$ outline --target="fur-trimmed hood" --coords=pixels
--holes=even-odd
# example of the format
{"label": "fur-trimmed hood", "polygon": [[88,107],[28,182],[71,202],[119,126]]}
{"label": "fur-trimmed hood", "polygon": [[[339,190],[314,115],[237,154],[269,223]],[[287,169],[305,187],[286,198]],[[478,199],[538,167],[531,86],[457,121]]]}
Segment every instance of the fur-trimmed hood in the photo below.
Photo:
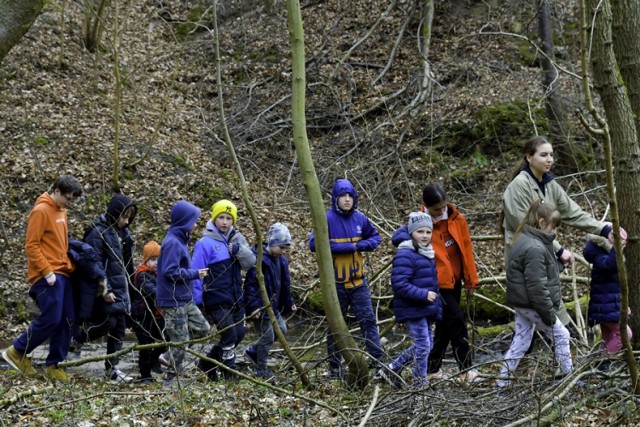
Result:
{"label": "fur-trimmed hood", "polygon": [[598,246],[604,249],[605,251],[610,252],[613,247],[613,245],[608,239],[608,238],[598,235],[592,234],[588,234],[587,237],[587,242],[591,241],[592,242]]}

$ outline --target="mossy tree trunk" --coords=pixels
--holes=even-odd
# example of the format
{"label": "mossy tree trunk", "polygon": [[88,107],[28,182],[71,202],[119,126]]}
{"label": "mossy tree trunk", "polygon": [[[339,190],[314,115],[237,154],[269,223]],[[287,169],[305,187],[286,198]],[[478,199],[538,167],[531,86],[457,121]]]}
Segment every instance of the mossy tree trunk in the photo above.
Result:
{"label": "mossy tree trunk", "polygon": [[[638,53],[640,49],[640,3],[617,0],[611,0],[612,26],[613,35],[612,41],[619,72],[624,82],[624,90],[628,98],[632,112],[626,111],[628,122],[624,129],[612,129],[612,133],[617,130],[622,133],[613,148],[616,159],[615,170],[620,177],[616,179],[621,196],[619,198],[622,224],[629,232],[630,238],[626,251],[628,276],[634,278],[640,277],[640,215],[637,206],[640,201],[640,183],[636,180],[640,173],[640,59]],[[629,319],[634,335],[634,348],[640,350],[640,286],[629,286],[629,304],[636,315]],[[635,131],[635,138],[630,138],[628,134]],[[618,127],[611,123],[612,128]],[[635,130],[631,125],[633,121]]]}
{"label": "mossy tree trunk", "polygon": [[45,0],[0,0],[0,64],[11,49],[16,45],[33,24],[35,20],[40,14],[45,3]]}
{"label": "mossy tree trunk", "polygon": [[[633,113],[613,47],[613,37],[625,37],[624,33],[614,34],[612,30],[613,18],[608,0],[580,0],[582,74],[583,76],[583,87],[589,111],[598,124],[598,129],[590,128],[591,132],[603,138],[607,176],[607,189],[609,195],[615,235],[616,258],[619,274],[622,300],[620,326],[623,346],[633,388],[635,394],[640,394],[640,385],[638,381],[638,369],[626,331],[628,318],[627,313],[629,306],[629,284],[628,277],[637,277],[629,274],[637,269],[638,246],[636,241],[633,249],[629,248],[627,252],[626,266],[622,253],[622,247],[619,235],[619,222],[621,218],[629,230],[630,243],[637,239],[638,231],[638,215],[631,210],[633,204],[627,201],[640,200],[640,183],[634,183],[632,170],[638,171],[640,150]],[[591,60],[596,91],[600,93],[606,116],[606,122],[597,112],[591,99],[587,70],[586,51],[592,52]],[[593,24],[591,31],[593,43],[590,49],[588,45],[587,28],[588,22]],[[621,190],[619,198],[616,194],[616,185]],[[617,200],[621,201],[619,209]],[[588,5],[588,14],[585,3]]]}
{"label": "mossy tree trunk", "polygon": [[288,26],[291,45],[292,61],[292,117],[294,142],[303,183],[308,197],[315,237],[316,249],[316,258],[318,266],[324,307],[328,323],[336,342],[349,368],[348,383],[359,388],[364,388],[369,380],[368,367],[366,361],[361,352],[357,351],[356,343],[350,334],[340,309],[335,284],[333,263],[329,243],[328,228],[322,196],[310,150],[306,130],[305,103],[306,77],[305,68],[304,37],[300,4],[298,0],[287,0]]}

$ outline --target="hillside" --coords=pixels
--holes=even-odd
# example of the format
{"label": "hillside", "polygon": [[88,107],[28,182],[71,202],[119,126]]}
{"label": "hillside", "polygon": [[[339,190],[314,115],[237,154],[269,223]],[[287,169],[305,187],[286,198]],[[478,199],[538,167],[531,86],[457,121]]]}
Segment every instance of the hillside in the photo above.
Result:
{"label": "hillside", "polygon": [[[149,1],[123,5],[119,14],[120,40],[109,27],[96,54],[83,49],[83,13],[78,2],[68,3],[65,10],[51,4],[22,41],[9,55],[0,69],[0,132],[5,142],[0,160],[5,199],[1,206],[3,230],[0,286],[4,293],[9,335],[13,335],[27,288],[23,247],[26,217],[36,197],[62,172],[78,176],[86,192],[70,214],[72,234],[79,236],[90,221],[103,211],[111,192],[114,163],[115,101],[114,46],[118,52],[123,98],[118,132],[121,192],[135,200],[141,211],[132,229],[140,247],[150,238],[161,239],[167,226],[169,207],[182,197],[207,210],[220,196],[232,199],[242,208],[239,226],[252,242],[253,230],[244,208],[235,168],[223,143],[216,83],[211,11],[190,3]],[[519,156],[518,142],[534,132],[534,124],[543,126],[539,68],[528,65],[521,41],[505,31],[534,32],[533,13],[528,2],[446,2],[436,7],[430,54],[434,89],[427,103],[418,108],[408,108],[418,91],[421,66],[416,35],[420,15],[404,0],[388,11],[377,1],[307,3],[303,9],[306,42],[308,131],[318,177],[327,195],[336,177],[352,178],[361,193],[360,208],[372,217],[387,237],[418,203],[422,186],[432,180],[442,181],[456,205],[466,214],[475,235],[495,234],[501,193]],[[237,11],[232,1],[220,16],[222,93],[229,131],[249,185],[250,197],[265,230],[274,220],[288,223],[294,236],[293,273],[301,293],[313,287],[315,278],[313,260],[305,245],[311,226],[291,138],[290,105],[290,68],[286,13],[282,7],[268,16],[261,7]],[[479,244],[478,255],[486,273],[499,272],[501,247]],[[563,89],[570,103],[579,103],[571,76],[563,76]],[[596,212],[602,212],[601,191],[579,199]],[[387,243],[371,260],[373,270],[393,253]],[[589,176],[568,183],[576,193],[595,181]],[[557,10],[566,19],[570,10]],[[378,24],[371,36],[366,31]],[[113,27],[113,10],[108,10]]]}
{"label": "hillside", "polygon": [[[34,307],[27,297],[26,263],[23,246],[27,216],[35,200],[62,173],[74,174],[84,186],[84,195],[69,212],[71,234],[80,238],[86,226],[103,211],[112,194],[115,143],[118,139],[121,191],[137,202],[139,214],[131,228],[137,242],[137,257],[148,239],[162,240],[169,223],[168,210],[177,199],[186,199],[204,210],[191,242],[200,237],[212,204],[222,197],[232,199],[240,208],[238,227],[252,244],[256,237],[242,198],[238,175],[225,144],[219,101],[223,96],[225,121],[249,186],[249,196],[265,232],[275,220],[287,223],[293,235],[290,263],[301,323],[323,320],[308,302],[318,287],[315,261],[307,247],[311,224],[292,139],[290,104],[291,82],[290,49],[285,1],[276,1],[273,13],[265,13],[262,0],[223,0],[218,16],[222,88],[217,88],[213,15],[209,0],[149,0],[120,3],[116,34],[113,7],[107,8],[105,37],[94,53],[84,48],[84,1],[48,2],[44,13],[0,66],[0,182],[4,190],[0,208],[0,342],[3,346],[26,327]],[[375,223],[383,237],[383,246],[366,260],[375,295],[389,294],[387,265],[393,255],[389,237],[409,212],[417,208],[424,183],[439,181],[470,223],[480,276],[486,279],[503,273],[503,248],[496,236],[503,192],[520,157],[521,142],[535,133],[548,133],[538,59],[528,37],[535,41],[537,19],[532,1],[436,1],[429,53],[432,92],[416,105],[422,74],[419,2],[404,0],[385,2],[371,0],[333,1],[314,0],[302,3],[306,48],[308,135],[318,178],[327,199],[335,178],[349,177],[359,190],[361,208]],[[337,425],[345,421],[325,404],[342,410],[346,419],[359,420],[373,398],[369,389],[359,396],[325,379],[323,362],[311,371],[317,388],[300,398],[245,383],[226,385],[190,381],[192,397],[158,391],[153,398],[122,386],[123,396],[111,395],[108,383],[82,377],[79,389],[62,389],[82,401],[88,384],[101,397],[87,406],[48,415],[67,403],[50,408],[47,393],[22,406],[13,405],[12,422],[27,425],[49,425],[56,415],[71,426],[87,418],[107,426],[125,422],[176,425]],[[511,399],[497,400],[489,381],[468,389],[455,382],[440,383],[427,411],[457,425],[495,425],[517,420],[544,404],[559,389],[571,389],[543,375],[539,383],[520,385]],[[570,115],[572,148],[581,162],[581,173],[553,168],[566,190],[584,207],[599,217],[606,211],[599,149]],[[561,94],[569,113],[583,105],[576,74],[578,67],[574,1],[553,6]],[[412,400],[386,389],[371,425],[399,425],[415,416]],[[628,400],[621,400],[619,411],[594,411],[594,417],[574,413],[573,425],[624,424]],[[507,339],[503,336],[483,342],[482,368],[490,375]],[[560,228],[562,243],[580,252],[584,235]],[[1,389],[28,390],[32,384],[6,374]],[[323,338],[321,325],[295,343],[304,347]],[[571,393],[572,404],[598,405],[589,399],[590,389]],[[122,89],[120,119],[116,127],[117,78]],[[550,357],[528,365],[549,373]],[[50,411],[40,421],[29,418],[40,411],[39,405]],[[619,394],[619,388],[602,388],[598,395]],[[67,402],[68,397],[55,396],[55,402]]]}

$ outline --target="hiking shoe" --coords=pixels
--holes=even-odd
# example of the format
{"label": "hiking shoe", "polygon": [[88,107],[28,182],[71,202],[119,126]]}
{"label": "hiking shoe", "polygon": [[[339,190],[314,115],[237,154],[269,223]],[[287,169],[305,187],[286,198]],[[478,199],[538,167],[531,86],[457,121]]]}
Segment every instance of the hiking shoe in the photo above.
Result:
{"label": "hiking shoe", "polygon": [[459,379],[464,382],[469,383],[473,383],[481,381],[481,378],[479,377],[479,373],[476,369],[472,369],[468,371],[459,375]]}
{"label": "hiking shoe", "polygon": [[171,366],[170,365],[170,358],[168,352],[164,352],[166,353],[162,353],[158,358],[158,361],[160,365],[167,367]]}
{"label": "hiking shoe", "polygon": [[262,379],[266,381],[268,381],[274,378],[275,378],[275,374],[270,370],[267,368],[263,369],[257,369],[257,376]]}
{"label": "hiking shoe", "polygon": [[255,346],[250,346],[246,348],[245,353],[245,360],[249,361],[251,363],[255,366],[257,366],[257,353],[254,347]]}
{"label": "hiking shoe", "polygon": [[129,382],[133,380],[133,378],[132,377],[117,369],[110,369],[112,370],[107,370],[105,374],[111,381],[116,381]]}
{"label": "hiking shoe", "polygon": [[31,364],[30,359],[26,355],[26,354],[19,353],[12,344],[10,347],[3,351],[2,355],[5,361],[16,370],[29,377],[36,377],[37,373]]}
{"label": "hiking shoe", "polygon": [[57,382],[66,383],[70,382],[70,378],[64,369],[60,368],[56,365],[47,365],[45,372],[46,379],[47,378],[53,382]]}

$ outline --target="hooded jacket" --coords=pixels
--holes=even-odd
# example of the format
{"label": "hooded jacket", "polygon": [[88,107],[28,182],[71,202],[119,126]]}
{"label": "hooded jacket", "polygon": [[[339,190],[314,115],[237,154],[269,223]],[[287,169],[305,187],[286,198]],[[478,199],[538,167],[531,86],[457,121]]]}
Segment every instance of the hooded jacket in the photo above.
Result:
{"label": "hooded jacket", "polygon": [[187,245],[190,238],[190,234],[201,213],[200,209],[184,200],[180,200],[174,204],[171,210],[171,225],[162,243],[157,268],[157,285],[156,292],[157,306],[162,308],[183,306],[193,301],[193,280],[199,278],[199,271],[191,267],[191,259]]}
{"label": "hooded jacket", "polygon": [[588,313],[588,321],[590,326],[602,323],[619,323],[621,311],[621,292],[616,259],[616,252],[612,243],[606,238],[594,235],[588,235],[586,244],[583,253],[586,260],[592,265],[591,274],[590,295]]}
{"label": "hooded jacket", "polygon": [[50,194],[45,192],[38,197],[29,215],[25,244],[25,251],[27,259],[27,275],[30,283],[34,284],[50,273],[55,273],[70,276],[74,270],[74,266],[68,255],[68,234],[66,209],[60,208]]}
{"label": "hooded jacket", "polygon": [[[513,236],[533,201],[537,199],[543,199],[547,202],[553,203],[560,214],[563,225],[567,225],[589,233],[599,234],[606,237],[611,232],[611,227],[593,218],[593,216],[582,210],[579,205],[571,199],[557,182],[554,175],[548,172],[544,174],[541,182],[536,179],[527,166],[512,180],[503,194],[504,230],[505,254],[505,266],[511,249]],[[562,249],[560,243],[555,239],[553,243],[554,255]]]}
{"label": "hooded jacket", "polygon": [[[330,245],[334,266],[336,284],[341,284],[348,288],[359,286],[364,283],[364,259],[362,252],[374,251],[382,243],[379,233],[366,216],[357,210],[358,204],[358,196],[355,188],[347,179],[338,179],[333,187],[331,203],[331,209],[326,212]],[[347,193],[353,196],[354,204],[351,210],[347,212],[341,210],[338,206],[338,198]],[[315,253],[315,232],[311,232],[309,247],[311,251]]]}
{"label": "hooded jacket", "polygon": [[88,243],[72,239],[69,242],[69,249],[68,253],[76,268],[71,276],[71,280],[73,291],[76,318],[81,321],[87,320],[91,317],[94,304],[99,287],[98,283],[105,280],[106,276],[102,265],[93,247]]}
{"label": "hooded jacket", "polygon": [[131,307],[129,289],[129,285],[132,279],[133,267],[133,238],[127,225],[124,229],[118,229],[118,219],[129,208],[134,209],[130,221],[134,218],[137,210],[136,205],[126,196],[118,194],[113,196],[107,207],[107,212],[102,215],[85,230],[84,241],[93,247],[98,262],[104,270],[106,275],[106,293],[114,293],[116,302],[107,303],[100,297],[95,308],[107,314],[129,314]]}
{"label": "hooded jacket", "polygon": [[[454,289],[455,285],[455,277],[452,265],[447,253],[446,244],[443,235],[439,230],[442,222],[447,221],[448,232],[452,236],[460,251],[462,263],[464,286],[468,289],[476,289],[479,283],[469,228],[465,218],[452,204],[448,203],[448,215],[447,219],[433,223],[432,245],[435,252],[435,259],[438,275],[438,283],[440,289]],[[392,243],[396,247],[404,241],[411,240],[406,224],[401,227],[395,231],[392,237]]]}
{"label": "hooded jacket", "polygon": [[[438,280],[435,260],[419,253],[413,246],[410,238],[407,244],[401,244],[393,260],[391,278],[391,284],[394,296],[393,301],[394,314],[398,323],[402,323],[408,320],[417,320],[425,317],[431,321],[440,320],[442,315],[442,304],[438,289]],[[427,296],[430,291],[437,293],[438,297],[433,302],[427,301]]]}
{"label": "hooded jacket", "polygon": [[525,225],[521,233],[514,243],[507,266],[507,284],[506,301],[511,307],[529,308],[534,309],[546,325],[551,326],[556,322],[556,316],[561,304],[561,295],[559,271],[559,264],[553,250],[553,242],[555,238],[555,233],[547,233],[540,229]]}
{"label": "hooded jacket", "polygon": [[[194,300],[196,304],[203,303],[206,311],[218,307],[230,308],[243,305],[242,277],[241,272],[255,266],[256,258],[243,235],[234,228],[230,229],[226,236],[219,232],[213,221],[209,219],[202,238],[195,245],[192,264],[196,269],[209,268],[208,276],[201,280],[194,280]],[[228,249],[228,244],[232,244],[233,249],[231,254]]]}
{"label": "hooded jacket", "polygon": [[[274,256],[268,253],[267,245],[263,245],[262,270],[265,287],[275,313],[288,314],[294,304],[290,289],[290,274],[287,257],[283,255],[279,256]],[[257,277],[257,271],[256,267],[252,267],[247,273],[244,286],[244,296],[246,307],[246,315],[249,316],[256,310],[264,306]],[[267,317],[267,312],[263,310],[262,317]],[[253,253],[257,254],[257,246],[254,246]]]}

